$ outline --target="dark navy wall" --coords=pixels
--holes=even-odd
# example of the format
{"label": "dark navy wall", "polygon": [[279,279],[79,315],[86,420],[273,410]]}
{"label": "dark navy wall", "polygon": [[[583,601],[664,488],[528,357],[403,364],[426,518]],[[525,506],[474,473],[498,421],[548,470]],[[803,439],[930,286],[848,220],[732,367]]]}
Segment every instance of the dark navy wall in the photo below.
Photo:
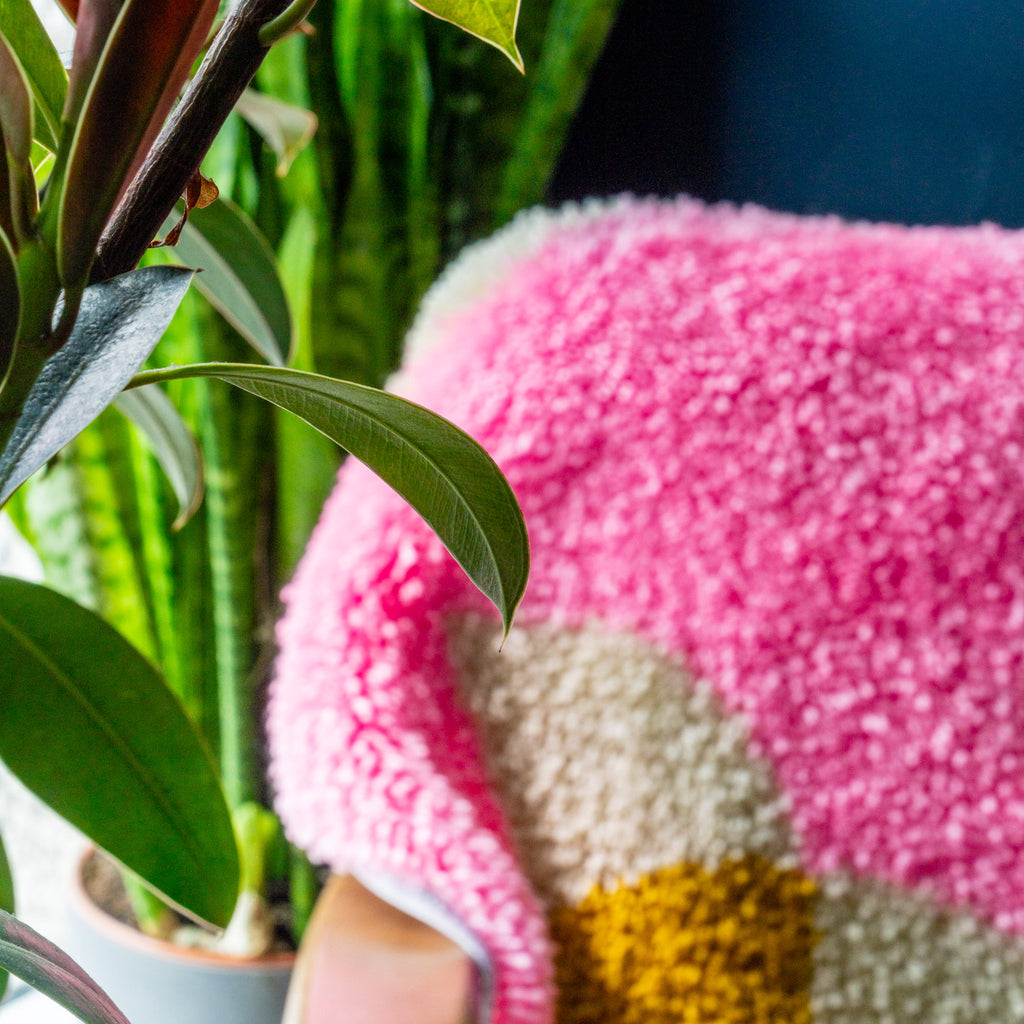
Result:
{"label": "dark navy wall", "polygon": [[988,219],[1015,226],[1024,225],[1024,1],[1012,0],[627,0],[598,68],[552,186],[552,199],[629,190],[669,195],[684,190],[712,199],[750,200],[799,212],[837,212],[850,217],[930,223],[967,223]]}

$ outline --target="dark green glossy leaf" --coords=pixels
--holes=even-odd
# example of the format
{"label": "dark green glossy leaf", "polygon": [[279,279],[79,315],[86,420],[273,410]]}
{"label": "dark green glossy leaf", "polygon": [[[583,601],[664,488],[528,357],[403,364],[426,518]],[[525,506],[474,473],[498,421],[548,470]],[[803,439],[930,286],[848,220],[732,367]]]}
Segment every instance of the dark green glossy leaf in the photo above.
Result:
{"label": "dark green glossy leaf", "polygon": [[519,70],[523,71],[523,62],[515,41],[515,33],[519,10],[519,0],[413,0],[416,6],[441,19],[452,23],[480,39],[494,46],[507,56]]}
{"label": "dark green glossy leaf", "polygon": [[231,820],[212,760],[183,709],[152,665],[100,617],[46,587],[0,576],[0,757],[29,789],[162,895],[200,918],[224,926],[238,896],[239,868]]}
{"label": "dark green glossy leaf", "polygon": [[179,504],[179,511],[172,528],[178,530],[186,524],[201,504],[204,488],[202,459],[197,441],[168,397],[157,388],[121,392],[115,401],[118,408],[143,434],[172,487]]}
{"label": "dark green glossy leaf", "polygon": [[19,59],[28,81],[38,114],[35,127],[37,137],[51,152],[55,151],[60,129],[60,119],[67,88],[67,76],[60,59],[30,0],[4,0],[0,5],[0,31],[7,39]]}
{"label": "dark green glossy leaf", "polygon": [[189,286],[193,272],[175,267],[150,267],[86,288],[74,330],[65,345],[47,362],[28,397],[23,412],[5,450],[0,455],[0,506],[14,490],[99,414],[113,400],[152,351]]}
{"label": "dark green glossy leaf", "polygon": [[20,296],[15,258],[12,247],[4,231],[0,227],[0,380],[2,380],[12,357],[20,313]]}
{"label": "dark green glossy leaf", "polygon": [[[288,307],[272,250],[264,237],[245,213],[229,200],[219,199],[206,208],[193,210],[173,251],[179,261],[202,272],[195,279],[196,286],[261,356],[273,365],[284,365],[291,341],[291,322]],[[167,231],[177,219],[173,214],[163,226]]]}
{"label": "dark green glossy leaf", "polygon": [[0,964],[29,984],[52,999],[87,1024],[129,1024],[127,1019],[84,970],[65,953],[22,922],[0,910]]}
{"label": "dark green glossy leaf", "polygon": [[529,569],[528,540],[524,521],[509,484],[485,451],[464,432],[430,411],[391,394],[363,386],[292,370],[236,364],[204,364],[150,371],[135,378],[137,384],[195,376],[221,378],[301,417],[362,461],[394,489],[425,519],[475,584],[499,609],[507,632],[524,591]]}

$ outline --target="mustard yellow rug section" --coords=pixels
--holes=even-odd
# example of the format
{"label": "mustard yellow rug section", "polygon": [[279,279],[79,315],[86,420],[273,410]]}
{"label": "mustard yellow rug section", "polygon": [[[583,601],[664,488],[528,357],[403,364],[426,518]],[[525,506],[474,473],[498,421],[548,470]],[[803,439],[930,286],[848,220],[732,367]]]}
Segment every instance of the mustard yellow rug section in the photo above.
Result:
{"label": "mustard yellow rug section", "polygon": [[643,876],[637,883],[606,891],[596,886],[578,906],[554,909],[549,920],[557,946],[558,1024],[810,1024],[809,990],[812,976],[813,914],[817,892],[814,882],[796,871],[779,869],[762,857],[748,856],[710,871],[696,865],[675,865]]}

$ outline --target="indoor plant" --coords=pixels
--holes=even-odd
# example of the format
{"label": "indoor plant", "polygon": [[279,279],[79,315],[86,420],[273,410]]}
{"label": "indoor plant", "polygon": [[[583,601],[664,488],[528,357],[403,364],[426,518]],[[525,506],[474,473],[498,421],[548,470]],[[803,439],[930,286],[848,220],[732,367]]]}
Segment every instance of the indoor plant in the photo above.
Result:
{"label": "indoor plant", "polygon": [[[309,45],[320,58],[303,60],[298,39],[274,49],[261,73],[261,84],[315,106],[324,126],[303,170],[280,183],[259,164],[238,160],[247,147],[222,142],[214,163],[245,184],[249,209],[285,250],[317,224],[314,260],[288,259],[286,281],[299,314],[293,364],[376,384],[392,369],[409,312],[439,266],[461,243],[503,221],[520,205],[537,200],[616,3],[610,2],[536,4],[540,16],[525,27],[523,48],[536,72],[527,84],[500,78],[473,47],[412,21],[406,2],[386,4],[387,18],[359,3],[322,3],[310,15],[318,31]],[[191,677],[174,642],[177,627],[154,551],[173,561],[174,539],[143,455],[140,459],[124,424],[107,415],[72,460],[64,460],[45,485],[52,487],[80,460],[111,472],[119,498],[102,512],[134,544],[132,572],[149,592],[131,595],[108,562],[93,583],[93,603],[162,667],[186,703],[192,700],[179,684]],[[247,396],[219,389],[193,420],[206,446],[231,443],[224,425],[259,425],[248,437],[248,457],[266,450],[273,430],[282,438],[275,468],[280,480],[317,478],[317,486],[279,487],[280,529],[278,564],[283,578],[301,546],[334,468],[334,457],[293,436],[295,428],[243,403]],[[245,542],[212,565],[222,610],[244,610],[220,631],[215,673],[228,689],[254,677],[250,630],[258,608]],[[149,179],[159,184],[118,216],[115,228],[101,246],[97,277],[127,268],[159,224],[151,194],[174,195],[157,158]],[[229,770],[234,805],[253,795],[257,774],[252,754],[255,725],[251,715],[236,723]],[[202,514],[204,529],[234,503],[236,519],[222,518],[212,528],[222,539],[236,539],[241,498],[266,469],[250,459],[232,498],[219,495]],[[243,37],[283,4],[244,4],[234,23]],[[52,548],[56,531],[21,510],[41,550]],[[238,344],[200,310],[204,336],[221,335],[224,347]],[[230,106],[209,83],[197,95],[217,98],[216,122]],[[248,709],[248,689],[234,689],[233,708]],[[196,597],[196,579],[185,577],[178,592]],[[431,103],[431,81],[444,90],[445,102]],[[29,63],[34,86],[42,66],[37,53]],[[392,80],[403,64],[408,66],[397,90]],[[401,158],[395,166],[396,140],[405,140]],[[133,459],[135,469],[126,477],[117,475]],[[157,613],[147,625],[138,609]],[[304,86],[294,73],[308,68]],[[88,506],[96,514],[95,489]],[[333,50],[337,65],[323,57]],[[59,109],[51,94],[50,114]]]}
{"label": "indoor plant", "polygon": [[[72,72],[67,83],[26,2],[5,3],[0,46],[0,123],[9,178],[0,185],[0,345],[4,375],[0,398],[0,501],[6,501],[26,479],[131,383],[189,284],[191,272],[170,267],[131,271],[178,195],[184,192],[214,132],[274,39],[303,14],[272,0],[241,2],[230,13],[198,75],[123,200],[122,193],[176,95],[217,9],[216,2],[67,2],[80,21]],[[55,592],[6,578],[0,581],[0,618],[6,638],[0,653],[5,714],[0,732],[0,754],[20,778],[171,900],[216,923],[225,923],[237,896],[238,870],[232,829],[213,766],[193,726],[152,666],[102,620]],[[287,408],[301,405],[310,421],[370,463],[421,509],[509,620],[526,578],[525,534],[510,491],[483,452],[443,421],[378,392],[296,371],[238,363],[169,368],[136,383],[193,376],[218,377]],[[2,963],[51,991],[89,1020],[114,1020],[72,964],[3,916]],[[34,133],[56,156],[41,194],[37,189],[32,161]],[[46,744],[58,720],[61,743]],[[131,822],[118,808],[131,796]],[[4,869],[0,895],[10,897]]]}

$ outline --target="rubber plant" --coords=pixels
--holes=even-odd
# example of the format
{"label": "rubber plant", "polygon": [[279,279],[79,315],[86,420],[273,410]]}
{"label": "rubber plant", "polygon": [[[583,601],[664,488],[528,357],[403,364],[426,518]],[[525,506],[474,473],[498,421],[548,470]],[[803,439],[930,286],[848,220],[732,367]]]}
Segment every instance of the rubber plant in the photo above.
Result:
{"label": "rubber plant", "polygon": [[[299,23],[311,5],[271,0],[240,0],[230,10],[181,100],[175,103],[217,15],[217,0],[62,0],[78,26],[70,74],[66,76],[28,0],[4,0],[0,13],[0,181],[0,506],[127,388],[144,393],[157,382],[190,377],[217,378],[301,416],[381,475],[422,514],[477,585],[496,603],[508,629],[529,569],[525,527],[507,483],[483,450],[454,427],[425,410],[368,387],[285,367],[235,363],[176,366],[139,373],[192,281],[193,270],[167,265],[134,269],[179,196],[196,194],[199,161],[270,47]],[[155,666],[100,617],[51,589],[0,576],[0,758],[25,784],[168,901],[217,926],[228,924],[240,889],[237,840],[216,769],[199,733]],[[0,857],[0,965],[52,995],[89,1024],[124,1020],[68,958],[10,916],[10,873]],[[437,0],[432,12],[462,24],[515,59],[515,3],[475,4]],[[52,154],[42,187],[37,184],[39,145]]]}

